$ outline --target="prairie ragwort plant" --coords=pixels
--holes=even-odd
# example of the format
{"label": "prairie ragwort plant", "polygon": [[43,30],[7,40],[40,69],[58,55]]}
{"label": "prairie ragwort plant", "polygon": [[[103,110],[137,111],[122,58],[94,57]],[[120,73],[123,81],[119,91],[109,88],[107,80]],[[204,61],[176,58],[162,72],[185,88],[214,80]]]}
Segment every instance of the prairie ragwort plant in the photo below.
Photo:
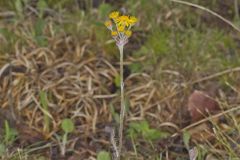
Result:
{"label": "prairie ragwort plant", "polygon": [[136,23],[138,21],[136,17],[132,16],[124,15],[120,15],[120,13],[116,11],[113,12],[109,14],[109,20],[105,22],[105,25],[111,32],[112,37],[115,41],[120,53],[120,73],[121,93],[121,106],[120,117],[119,136],[119,143],[118,148],[119,149],[115,150],[115,155],[117,159],[119,159],[121,154],[122,146],[124,118],[125,112],[124,91],[123,72],[123,49],[124,47],[128,42],[129,37],[131,37],[132,33],[131,29]]}

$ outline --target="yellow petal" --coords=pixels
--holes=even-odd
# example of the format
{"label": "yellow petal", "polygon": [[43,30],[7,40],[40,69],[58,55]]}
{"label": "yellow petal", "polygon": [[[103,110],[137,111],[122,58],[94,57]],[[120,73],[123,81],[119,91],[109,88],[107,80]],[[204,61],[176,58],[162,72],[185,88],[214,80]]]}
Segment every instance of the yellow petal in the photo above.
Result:
{"label": "yellow petal", "polygon": [[116,35],[117,37],[118,33],[117,31],[113,31],[112,30],[111,35],[115,37]]}
{"label": "yellow petal", "polygon": [[125,34],[128,38],[129,37],[132,35],[132,31],[128,30],[126,32],[125,30]]}
{"label": "yellow petal", "polygon": [[120,25],[128,27],[129,26],[128,19],[129,19],[128,16],[122,15],[124,16],[121,16],[116,19],[115,20],[118,26],[119,25]]}
{"label": "yellow petal", "polygon": [[130,18],[129,16],[128,22],[129,24],[134,25],[138,20],[136,17],[132,16]]}
{"label": "yellow petal", "polygon": [[113,11],[115,12],[111,12],[109,15],[109,18],[114,19],[118,18],[119,16],[119,12],[117,11]]}

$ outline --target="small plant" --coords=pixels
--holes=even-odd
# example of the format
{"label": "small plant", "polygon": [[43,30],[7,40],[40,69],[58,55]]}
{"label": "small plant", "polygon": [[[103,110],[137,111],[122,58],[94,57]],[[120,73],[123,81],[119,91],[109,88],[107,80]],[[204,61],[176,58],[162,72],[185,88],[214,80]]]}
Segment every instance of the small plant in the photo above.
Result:
{"label": "small plant", "polygon": [[34,26],[33,27],[32,35],[31,35],[33,39],[36,43],[37,44],[42,47],[44,47],[48,45],[47,37],[44,34],[44,30],[47,24],[47,22],[44,18],[44,13],[48,7],[48,5],[46,1],[44,0],[39,0],[37,4],[37,8],[39,12],[38,13],[38,19],[37,17],[36,22]]}
{"label": "small plant", "polygon": [[37,8],[39,11],[39,16],[38,14],[39,18],[43,18],[44,12],[48,6],[48,5],[45,0],[39,0],[37,3]]}
{"label": "small plant", "polygon": [[23,4],[22,0],[16,0],[15,3],[14,2],[16,12],[19,17],[19,18],[23,18],[24,2]]}
{"label": "small plant", "polygon": [[48,111],[48,106],[47,93],[43,91],[40,91],[40,103],[42,108],[44,112],[43,111],[44,115],[44,126],[43,130],[45,133],[49,133],[50,129],[50,119]]}
{"label": "small plant", "polygon": [[190,145],[191,134],[188,132],[184,130],[183,133],[183,141],[185,146],[188,151],[190,160],[195,160],[197,156],[197,151],[196,147],[195,147],[191,149],[190,150],[190,146],[189,143]]}
{"label": "small plant", "polygon": [[190,147],[189,144],[191,136],[189,132],[185,131],[183,133],[183,141],[185,146],[188,151],[189,151]]}
{"label": "small plant", "polygon": [[97,160],[111,160],[110,154],[108,152],[104,151],[100,151],[97,155]]}
{"label": "small plant", "polygon": [[8,145],[12,143],[13,143],[13,142],[16,138],[17,134],[18,134],[16,130],[12,128],[11,129],[7,120],[5,120],[4,127],[5,125],[4,130],[5,130],[4,137],[4,141],[6,145]]}
{"label": "small plant", "polygon": [[119,133],[119,144],[118,149],[119,150],[115,151],[115,155],[116,159],[120,159],[122,148],[123,131],[124,119],[125,112],[124,95],[124,91],[123,72],[123,51],[124,47],[128,42],[129,37],[132,35],[131,27],[134,26],[137,21],[137,18],[133,16],[120,15],[120,13],[116,11],[115,11],[109,14],[109,16],[110,20],[106,21],[105,24],[105,25],[111,32],[112,37],[114,40],[115,41],[120,53],[120,76],[121,96],[121,107]]}
{"label": "small plant", "polygon": [[63,156],[65,156],[66,151],[66,147],[68,140],[68,134],[73,132],[75,128],[73,121],[70,119],[67,118],[65,119],[61,122],[61,128],[64,132],[64,133],[61,137],[58,135],[56,135],[56,137],[59,143],[61,154]]}
{"label": "small plant", "polygon": [[133,122],[129,124],[129,128],[127,132],[128,132],[128,136],[134,139],[138,138],[140,136],[146,140],[151,141],[157,140],[158,139],[165,138],[169,136],[169,133],[164,131],[161,131],[156,129],[150,128],[150,127],[147,121],[142,121],[140,122]]}
{"label": "small plant", "polygon": [[147,121],[142,121],[140,122],[133,122],[129,124],[129,127],[127,131],[128,135],[128,136],[131,140],[132,141],[135,152],[135,154],[137,154],[137,150],[136,147],[135,142],[137,139],[138,138],[142,138],[147,141],[152,145],[152,143],[155,139],[156,140],[168,137],[170,133],[163,131],[151,128],[150,127]]}
{"label": "small plant", "polygon": [[11,145],[16,139],[16,138],[18,134],[16,130],[10,127],[8,122],[6,119],[4,122],[4,134],[2,138],[1,137],[0,150],[0,157],[3,156],[6,151],[7,146]]}

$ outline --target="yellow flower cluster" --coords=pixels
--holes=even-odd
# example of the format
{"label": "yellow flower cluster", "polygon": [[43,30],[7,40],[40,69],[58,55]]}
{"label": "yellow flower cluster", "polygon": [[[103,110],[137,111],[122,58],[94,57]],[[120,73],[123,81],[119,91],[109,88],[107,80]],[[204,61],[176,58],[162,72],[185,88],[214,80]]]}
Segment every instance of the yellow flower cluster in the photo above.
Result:
{"label": "yellow flower cluster", "polygon": [[[109,14],[109,16],[110,20],[106,21],[105,24],[106,27],[111,30],[111,34],[114,38],[119,37],[120,40],[124,38],[128,38],[132,35],[132,31],[130,30],[132,26],[136,24],[137,20],[138,21],[136,17],[132,16],[122,15],[120,15],[120,13],[116,11],[115,11]],[[114,31],[113,24],[114,22],[115,24],[115,29]]]}
{"label": "yellow flower cluster", "polygon": [[109,14],[109,18],[113,20],[117,25],[122,25],[127,27],[133,25],[137,22],[137,18],[133,16],[128,16],[124,15],[120,16],[119,13],[120,12],[115,11]]}

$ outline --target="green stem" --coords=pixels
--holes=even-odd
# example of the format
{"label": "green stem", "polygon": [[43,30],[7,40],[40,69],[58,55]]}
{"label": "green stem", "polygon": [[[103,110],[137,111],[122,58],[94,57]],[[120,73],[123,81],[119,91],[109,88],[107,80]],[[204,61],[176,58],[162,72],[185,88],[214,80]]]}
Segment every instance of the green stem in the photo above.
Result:
{"label": "green stem", "polygon": [[124,95],[124,86],[123,77],[124,79],[123,74],[123,46],[118,46],[120,53],[120,75],[121,91],[121,106],[120,119],[119,134],[119,149],[118,147],[119,155],[119,159],[121,156],[121,154],[123,142],[123,132],[124,120],[125,110]]}

